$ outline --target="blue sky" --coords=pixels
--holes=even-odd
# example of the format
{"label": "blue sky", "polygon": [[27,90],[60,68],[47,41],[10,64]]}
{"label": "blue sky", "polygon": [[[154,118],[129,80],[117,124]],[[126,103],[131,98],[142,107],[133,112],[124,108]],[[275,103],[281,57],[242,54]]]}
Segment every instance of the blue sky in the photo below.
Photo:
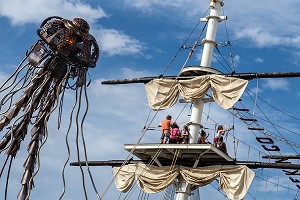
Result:
{"label": "blue sky", "polygon": [[[154,76],[161,74],[208,8],[209,0],[112,0],[69,1],[59,0],[48,1],[44,0],[0,0],[0,9],[1,42],[0,51],[0,79],[2,83],[12,72],[25,55],[26,50],[39,39],[35,31],[46,17],[56,15],[69,19],[80,17],[85,19],[90,23],[92,33],[100,44],[100,57],[96,68],[90,70],[92,82],[88,89],[89,99],[89,113],[85,122],[84,131],[89,160],[125,159],[128,155],[123,148],[124,143],[135,143],[141,135],[141,130],[146,123],[149,111],[143,84],[119,85],[101,85],[102,80]],[[229,17],[226,24],[235,65],[236,72],[287,72],[300,71],[300,41],[299,10],[300,2],[296,0],[282,1],[276,0],[254,1],[225,0],[224,14]],[[263,79],[250,81],[248,87],[252,99],[257,98],[251,92],[258,93],[256,105],[247,94],[242,95],[242,103],[259,119],[259,124],[277,135],[281,133],[283,137],[297,144],[299,140],[299,113],[298,103],[300,98],[299,79]],[[49,122],[49,137],[41,152],[41,169],[35,179],[35,187],[32,191],[31,199],[58,199],[62,191],[61,170],[67,157],[65,137],[69,121],[69,114],[74,101],[74,91],[68,91],[66,95],[62,127],[57,131],[57,113],[54,113]],[[215,104],[210,104],[205,107],[202,121],[212,138],[215,124],[235,125],[235,136],[240,139],[237,156],[241,160],[262,160],[260,151],[267,154],[255,139],[255,135],[247,130],[247,127],[227,111],[222,109]],[[274,199],[279,190],[278,199],[293,199],[297,188],[281,170],[264,170],[259,171],[258,176],[291,188],[291,191],[255,178],[249,192],[258,199]],[[29,140],[25,140],[20,152],[14,162],[9,189],[9,199],[14,199],[20,188],[20,182],[23,170],[22,166],[27,155],[26,148]],[[80,172],[77,167],[66,167],[67,191],[64,199],[84,199]],[[112,178],[111,167],[91,167],[92,172],[99,193],[103,192]],[[181,68],[189,50],[181,51],[166,73],[166,75],[177,75]],[[159,112],[151,124],[154,128],[168,113],[176,117],[185,105],[179,104],[169,109]],[[208,195],[213,199],[227,199],[210,185],[201,189],[201,197]],[[157,127],[155,131],[148,131],[141,141],[146,143],[159,141],[160,133]],[[71,161],[76,161],[76,131],[74,126],[70,134]],[[294,150],[279,140],[274,143],[279,146],[283,155],[299,153],[298,147]],[[187,65],[200,65],[202,47],[198,47]],[[222,42],[227,41],[225,24],[221,23],[218,29],[217,41]],[[119,194],[113,184],[103,199],[117,199]],[[189,104],[177,119],[181,125],[188,121]],[[90,199],[96,199],[87,172],[85,178]],[[204,24],[200,24],[191,38],[187,41],[187,45],[193,45]],[[228,73],[215,58],[212,63],[212,67],[226,73]],[[223,57],[230,63],[228,47],[220,47]],[[231,156],[233,156],[232,137],[228,137],[227,145]],[[269,120],[283,128],[273,126],[266,122],[266,115]],[[0,186],[2,195],[5,182],[1,178]],[[284,111],[295,118],[290,117],[277,110]],[[215,51],[216,58],[222,60],[220,55]],[[0,155],[1,164],[5,156]],[[253,199],[249,194],[245,199]],[[247,146],[255,147],[259,152]],[[150,119],[155,115],[151,112]],[[238,102],[237,107],[241,107]]]}

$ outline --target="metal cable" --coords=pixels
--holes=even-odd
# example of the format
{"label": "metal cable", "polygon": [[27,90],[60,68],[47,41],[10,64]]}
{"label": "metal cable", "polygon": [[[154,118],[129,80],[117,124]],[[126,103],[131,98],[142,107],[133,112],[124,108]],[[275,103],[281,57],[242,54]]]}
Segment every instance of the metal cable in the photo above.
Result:
{"label": "metal cable", "polygon": [[9,157],[9,156],[8,154],[3,165],[2,166],[0,173],[0,179],[2,175],[7,162]]}
{"label": "metal cable", "polygon": [[83,125],[84,121],[88,112],[89,104],[88,97],[87,93],[86,84],[84,84],[84,91],[86,103],[86,109],[83,116],[81,123],[81,132],[80,130],[81,134],[82,140],[84,152],[85,160],[85,165],[86,163],[88,173],[92,183],[93,188],[96,194],[98,199],[100,200],[100,196],[95,185],[92,174],[91,173],[88,163],[88,160],[86,147],[85,138],[84,140]]}
{"label": "metal cable", "polygon": [[[0,115],[2,115],[8,111],[11,107],[13,99],[13,95],[22,89],[23,89],[29,85],[30,83],[30,82],[27,76],[28,76],[29,72],[29,70],[27,70],[26,75],[21,78],[13,87],[10,91],[9,93],[2,97],[0,105],[0,111],[2,107],[2,106],[6,104],[6,103],[10,98],[10,103],[7,109],[6,110],[6,111],[1,112]],[[23,84],[17,89],[15,91],[14,89],[22,80],[23,78],[24,80]],[[11,96],[10,97],[6,99],[7,96]],[[28,81],[28,83],[26,85],[27,80]],[[31,74],[35,71],[29,73],[31,73]]]}
{"label": "metal cable", "polygon": [[10,173],[13,159],[13,157],[11,157],[9,166],[7,176],[5,190],[5,200],[7,200],[8,185]]}
{"label": "metal cable", "polygon": [[[77,156],[77,160],[80,164],[80,158],[79,141],[79,122],[78,120],[81,107],[82,88],[82,86],[79,91],[79,95],[78,99],[79,101],[77,110],[75,119],[76,123],[76,146]],[[82,185],[84,192],[85,198],[86,200],[88,199],[87,194],[85,183],[85,178],[82,166],[79,164],[80,169],[81,173],[82,181]],[[76,88],[76,98],[78,95],[77,96],[78,91],[78,88]]]}
{"label": "metal cable", "polygon": [[[4,91],[12,85],[13,85],[17,78],[17,76],[14,75],[16,74],[19,74],[20,72],[21,71],[28,65],[28,63],[23,66],[22,69],[21,67],[24,61],[26,60],[28,56],[26,56],[17,67],[15,71],[13,73],[0,87],[0,92],[3,92]],[[11,84],[4,89],[3,88],[14,76],[16,76],[15,77],[15,78]],[[21,68],[21,70],[19,69]]]}
{"label": "metal cable", "polygon": [[[60,90],[58,89],[57,90],[55,94],[56,95],[55,100],[55,104],[48,114],[46,116],[44,120],[44,127],[45,135],[43,140],[41,144],[38,148],[37,153],[37,160],[38,166],[36,171],[32,176],[29,181],[29,185],[31,185],[33,183],[33,179],[38,173],[40,169],[40,163],[41,165],[40,158],[40,152],[42,148],[46,142],[48,138],[48,133],[47,122],[50,116],[56,109],[58,105],[58,101],[60,93]],[[63,80],[67,79],[69,75],[68,71],[62,80],[59,84],[57,88],[61,87]],[[31,189],[29,189],[28,192],[26,199],[27,200],[29,200],[29,196],[30,196]],[[50,95],[49,99],[51,97]],[[50,91],[49,93],[51,94]]]}
{"label": "metal cable", "polygon": [[62,174],[63,187],[63,191],[59,199],[60,200],[62,199],[66,191],[66,187],[65,172],[66,165],[68,164],[70,157],[70,148],[68,140],[69,135],[72,125],[72,121],[73,113],[77,104],[77,89],[76,91],[76,95],[75,102],[73,106],[71,111],[69,120],[69,124],[66,135],[65,139],[68,155],[63,167],[61,176]]}

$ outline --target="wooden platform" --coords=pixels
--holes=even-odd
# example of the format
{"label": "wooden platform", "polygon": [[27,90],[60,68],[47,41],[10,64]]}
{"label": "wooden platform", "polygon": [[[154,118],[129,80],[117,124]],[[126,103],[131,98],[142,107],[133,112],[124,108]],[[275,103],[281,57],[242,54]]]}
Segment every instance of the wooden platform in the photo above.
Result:
{"label": "wooden platform", "polygon": [[154,162],[159,166],[167,166],[172,164],[176,159],[176,165],[181,165],[189,167],[205,166],[212,165],[220,165],[225,164],[234,163],[234,159],[225,154],[211,144],[140,144],[136,145],[132,144],[125,144],[125,150],[131,152],[133,148],[132,154],[137,157],[146,163],[153,159],[156,154],[158,154],[157,158]]}

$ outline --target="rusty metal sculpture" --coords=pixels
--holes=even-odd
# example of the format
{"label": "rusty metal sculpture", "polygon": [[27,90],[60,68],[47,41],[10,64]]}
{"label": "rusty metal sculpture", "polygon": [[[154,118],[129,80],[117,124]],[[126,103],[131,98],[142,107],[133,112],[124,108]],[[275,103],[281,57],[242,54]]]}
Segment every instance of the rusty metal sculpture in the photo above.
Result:
{"label": "rusty metal sculpture", "polygon": [[[0,101],[0,109],[6,111],[1,111],[0,122],[0,131],[7,127],[9,129],[0,142],[0,152],[6,151],[7,156],[0,172],[0,178],[10,157],[9,169],[12,161],[20,148],[21,141],[26,137],[29,125],[32,126],[31,131],[31,140],[28,146],[28,151],[29,155],[24,164],[24,172],[21,183],[22,187],[18,195],[19,200],[28,199],[33,185],[33,176],[38,155],[39,149],[47,132],[47,128],[46,124],[50,115],[59,103],[59,99],[67,88],[79,89],[86,85],[86,78],[88,69],[95,67],[99,56],[99,48],[95,39],[89,32],[89,24],[84,20],[80,18],[76,18],[71,21],[57,16],[53,16],[44,20],[37,32],[38,35],[41,39],[31,47],[31,49],[12,75],[0,86],[0,92],[6,94]],[[24,94],[13,104],[13,98],[17,92],[24,89]],[[19,72],[27,70],[24,76],[18,80]],[[73,86],[69,82],[74,82]],[[24,64],[27,59],[28,63]]]}

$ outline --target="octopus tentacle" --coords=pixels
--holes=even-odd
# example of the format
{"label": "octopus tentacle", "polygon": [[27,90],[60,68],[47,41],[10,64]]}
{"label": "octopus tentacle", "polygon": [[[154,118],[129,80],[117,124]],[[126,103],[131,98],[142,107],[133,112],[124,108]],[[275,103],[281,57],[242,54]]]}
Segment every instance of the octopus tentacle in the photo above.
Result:
{"label": "octopus tentacle", "polygon": [[[22,200],[29,199],[31,189],[33,188],[33,178],[39,171],[39,152],[41,148],[46,141],[48,136],[47,127],[47,122],[51,114],[57,106],[59,101],[60,95],[66,88],[70,79],[75,79],[75,84],[70,88],[78,90],[80,87],[80,100],[81,98],[82,86],[86,86],[86,76],[88,68],[95,67],[99,56],[99,47],[95,39],[89,32],[90,27],[84,19],[76,18],[72,21],[64,19],[58,16],[53,16],[45,19],[37,32],[41,39],[33,45],[12,75],[0,86],[0,92],[7,92],[0,101],[0,131],[10,125],[7,132],[5,133],[0,141],[0,153],[5,151],[7,158],[1,170],[0,178],[9,158],[15,158],[21,144],[28,132],[29,125],[32,126],[31,131],[31,139],[27,147],[28,156],[24,163],[24,172],[21,181],[22,186],[18,195],[17,199]],[[13,103],[14,96],[24,89],[24,93]],[[19,75],[26,74],[20,80]],[[2,107],[5,107],[6,111],[1,111]],[[78,118],[76,118],[77,122],[77,131],[78,129]],[[28,63],[24,64],[26,59],[28,59]],[[38,167],[35,169],[37,162]],[[65,87],[62,86],[64,82]],[[26,73],[24,69],[27,69]]]}

